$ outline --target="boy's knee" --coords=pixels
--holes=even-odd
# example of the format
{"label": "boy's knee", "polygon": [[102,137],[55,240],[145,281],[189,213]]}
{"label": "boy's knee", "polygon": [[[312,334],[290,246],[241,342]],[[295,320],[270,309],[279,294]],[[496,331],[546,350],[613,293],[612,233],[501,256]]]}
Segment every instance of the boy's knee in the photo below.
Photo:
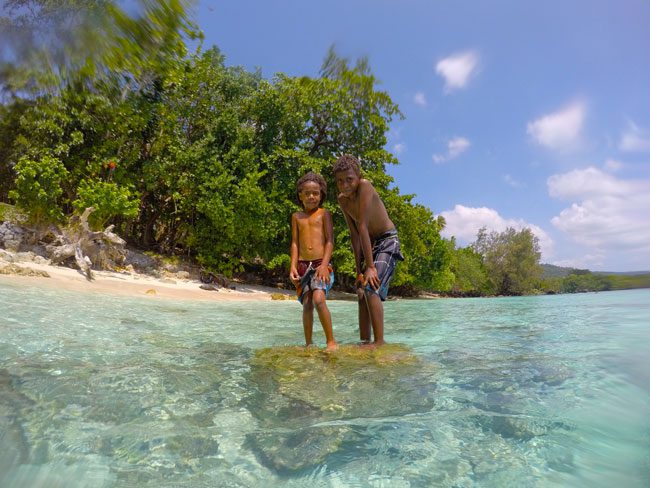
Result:
{"label": "boy's knee", "polygon": [[303,296],[302,305],[303,305],[303,309],[312,309],[314,305],[312,294],[313,293],[308,293]]}
{"label": "boy's knee", "polygon": [[313,304],[318,308],[322,308],[325,304],[326,303],[326,299],[324,293],[314,293],[313,297],[312,298]]}

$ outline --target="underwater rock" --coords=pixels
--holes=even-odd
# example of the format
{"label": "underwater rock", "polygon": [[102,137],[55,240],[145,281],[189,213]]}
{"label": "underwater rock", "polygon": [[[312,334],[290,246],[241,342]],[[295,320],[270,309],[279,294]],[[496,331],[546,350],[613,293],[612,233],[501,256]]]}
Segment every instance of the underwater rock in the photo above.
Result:
{"label": "underwater rock", "polygon": [[491,430],[505,438],[510,438],[527,441],[537,437],[545,435],[557,429],[572,430],[568,425],[562,422],[511,416],[496,416],[491,419]]}
{"label": "underwater rock", "polygon": [[9,264],[5,265],[0,265],[0,274],[11,275],[25,276],[48,277],[49,279],[50,275],[46,271],[38,270],[31,268],[27,267],[23,267],[13,264]]}
{"label": "underwater rock", "polygon": [[161,474],[168,476],[195,471],[197,467],[213,464],[214,458],[219,454],[219,443],[208,434],[202,433],[197,429],[191,428],[183,422],[167,422],[148,425],[149,428],[136,427],[130,429],[124,426],[119,426],[104,433],[95,440],[94,450],[102,455],[110,457],[116,460],[115,470],[119,472],[135,465],[143,467],[147,472],[153,466],[158,466]]}
{"label": "underwater rock", "polygon": [[29,454],[29,447],[25,437],[25,434],[20,424],[16,419],[20,417],[19,413],[21,409],[31,406],[32,402],[15,390],[12,384],[12,376],[5,370],[0,370],[0,481],[2,481],[4,473],[7,473],[19,465],[27,462]]}
{"label": "underwater rock", "polygon": [[247,447],[251,449],[262,463],[280,473],[296,472],[314,466],[323,464],[326,460],[327,456],[337,451],[349,429],[345,426],[327,426],[306,428],[288,432],[260,432],[247,435]]}
{"label": "underwater rock", "polygon": [[477,422],[485,432],[493,432],[499,435],[505,439],[512,439],[524,441],[529,441],[537,437],[546,435],[558,430],[569,431],[574,429],[571,426],[563,422],[558,421],[512,415],[493,415],[491,416],[479,416]]}
{"label": "underwater rock", "polygon": [[296,295],[292,294],[280,293],[271,293],[271,300],[295,300],[297,299]]}
{"label": "underwater rock", "polygon": [[[436,369],[433,364],[422,361],[405,346],[391,343],[375,350],[362,349],[353,345],[343,345],[336,351],[328,353],[316,348],[290,347],[267,348],[257,351],[251,362],[251,379],[257,393],[246,399],[248,409],[260,422],[261,432],[249,435],[249,442],[260,462],[277,471],[297,471],[322,464],[329,455],[337,451],[343,443],[353,442],[350,425],[320,425],[329,422],[397,416],[430,411],[434,404],[435,379]],[[313,448],[306,448],[308,443],[313,443]]]}

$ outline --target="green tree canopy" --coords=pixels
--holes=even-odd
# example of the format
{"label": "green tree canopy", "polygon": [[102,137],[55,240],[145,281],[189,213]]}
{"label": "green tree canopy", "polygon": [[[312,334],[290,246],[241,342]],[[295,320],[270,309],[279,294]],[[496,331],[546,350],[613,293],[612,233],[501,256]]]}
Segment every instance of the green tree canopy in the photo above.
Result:
{"label": "green tree canopy", "polygon": [[394,283],[415,289],[450,290],[455,277],[450,270],[453,246],[439,237],[445,221],[400,192],[385,169],[399,161],[386,150],[386,136],[392,120],[403,116],[387,92],[381,90],[366,58],[351,63],[329,49],[318,77],[295,77],[280,73],[268,79],[239,67],[227,66],[223,54],[215,47],[190,53],[184,44],[188,38],[200,38],[183,1],[148,0],[140,2],[138,10],[127,12],[110,3],[75,4],[82,18],[99,8],[103,15],[94,21],[99,41],[92,52],[80,50],[59,63],[43,66],[27,63],[30,70],[42,69],[43,78],[19,89],[3,78],[5,92],[10,94],[0,109],[0,174],[9,176],[11,183],[0,187],[2,200],[12,191],[11,199],[39,219],[57,219],[82,211],[87,204],[96,207],[93,224],[115,223],[123,237],[142,248],[188,255],[210,269],[230,273],[252,264],[281,271],[288,258],[291,213],[297,208],[294,197],[296,181],[307,171],[320,172],[331,187],[325,205],[333,212],[336,238],[333,260],[342,283],[353,280],[354,265],[347,228],[337,204],[332,165],[341,153],[353,154],[360,160],[364,176],[372,181],[400,232],[406,261],[399,267]]}
{"label": "green tree canopy", "polygon": [[489,234],[485,228],[480,228],[476,240],[471,247],[483,257],[483,262],[496,293],[503,295],[520,295],[533,292],[538,286],[542,271],[539,261],[541,256],[537,237],[527,228],[517,231],[513,228],[509,228],[500,233],[494,231]]}

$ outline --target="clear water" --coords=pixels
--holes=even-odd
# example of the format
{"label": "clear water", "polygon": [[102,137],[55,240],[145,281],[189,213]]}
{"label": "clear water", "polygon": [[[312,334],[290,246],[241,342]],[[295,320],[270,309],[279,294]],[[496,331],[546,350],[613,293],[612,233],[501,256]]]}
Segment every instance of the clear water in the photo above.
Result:
{"label": "clear water", "polygon": [[[370,363],[348,371],[325,359],[312,373],[280,370],[282,380],[253,361],[256,349],[302,342],[299,306],[294,302],[213,303],[115,297],[17,286],[7,279],[0,281],[0,487],[363,487],[484,487],[527,486],[650,487],[650,290],[560,296],[387,302],[386,307],[387,339],[410,346],[418,363],[379,367]],[[330,302],[337,340],[352,343],[357,339],[355,303]],[[323,345],[322,330],[315,328],[315,337]]]}

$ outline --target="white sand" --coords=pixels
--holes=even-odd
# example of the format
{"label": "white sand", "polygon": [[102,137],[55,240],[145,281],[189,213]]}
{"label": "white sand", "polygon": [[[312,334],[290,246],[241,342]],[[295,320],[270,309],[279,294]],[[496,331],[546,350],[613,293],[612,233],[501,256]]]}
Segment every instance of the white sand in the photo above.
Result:
{"label": "white sand", "polygon": [[[237,290],[221,288],[217,290],[201,290],[199,281],[174,279],[158,279],[151,276],[140,274],[131,274],[103,271],[93,271],[94,279],[89,281],[78,271],[70,268],[29,262],[14,262],[15,266],[48,272],[49,277],[10,275],[0,274],[0,282],[17,283],[27,286],[38,286],[60,288],[67,290],[115,295],[140,296],[149,298],[153,300],[170,299],[210,300],[215,301],[232,300],[236,301],[247,300],[263,301],[271,300],[271,294],[281,294],[288,298],[292,298],[296,295],[294,291],[233,282]],[[0,260],[0,265],[10,264]]]}

